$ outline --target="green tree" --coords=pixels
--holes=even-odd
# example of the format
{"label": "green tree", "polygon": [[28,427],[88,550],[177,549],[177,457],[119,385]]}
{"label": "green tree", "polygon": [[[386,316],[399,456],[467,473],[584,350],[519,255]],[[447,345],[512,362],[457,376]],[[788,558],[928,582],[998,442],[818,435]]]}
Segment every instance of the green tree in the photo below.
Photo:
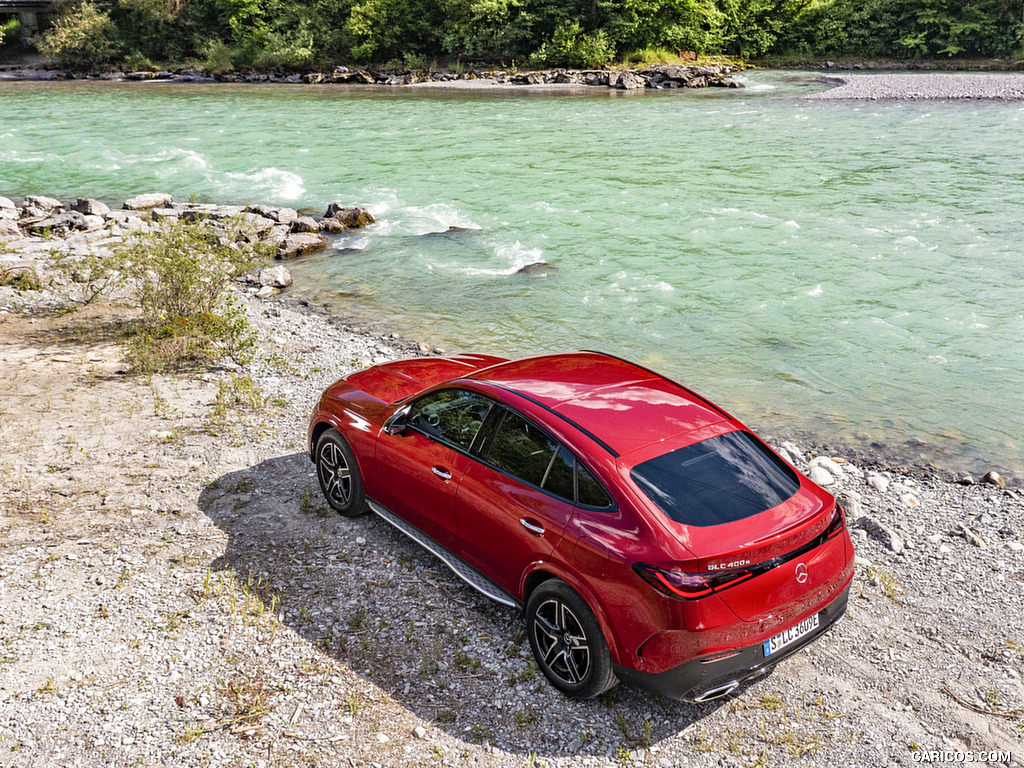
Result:
{"label": "green tree", "polygon": [[85,69],[106,64],[114,60],[118,53],[117,30],[109,15],[91,2],[65,5],[52,27],[44,33],[38,45],[39,51],[48,59],[70,69]]}

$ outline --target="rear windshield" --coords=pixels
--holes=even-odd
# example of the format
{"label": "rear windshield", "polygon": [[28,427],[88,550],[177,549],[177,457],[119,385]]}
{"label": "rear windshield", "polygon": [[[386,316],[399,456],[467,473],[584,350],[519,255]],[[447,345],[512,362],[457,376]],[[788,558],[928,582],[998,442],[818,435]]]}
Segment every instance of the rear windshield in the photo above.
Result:
{"label": "rear windshield", "polygon": [[683,524],[703,527],[738,521],[769,509],[789,499],[799,487],[799,481],[794,471],[770,452],[759,440],[749,433],[739,431],[718,436],[665,454],[637,465],[631,472],[632,479],[660,509],[673,520]]}

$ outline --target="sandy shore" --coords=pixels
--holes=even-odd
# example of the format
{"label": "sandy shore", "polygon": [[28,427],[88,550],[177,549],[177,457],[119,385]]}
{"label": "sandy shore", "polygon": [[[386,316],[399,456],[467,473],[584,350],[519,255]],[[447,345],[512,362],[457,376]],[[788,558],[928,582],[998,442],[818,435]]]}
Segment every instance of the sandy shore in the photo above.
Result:
{"label": "sandy shore", "polygon": [[[571,702],[546,684],[533,665],[518,613],[484,600],[423,550],[371,515],[347,520],[327,512],[304,448],[309,409],[329,382],[370,363],[416,354],[417,346],[390,333],[369,334],[287,303],[287,291],[259,297],[239,287],[239,299],[260,340],[257,358],[243,369],[229,365],[198,375],[125,376],[117,336],[130,308],[111,302],[65,314],[52,292],[0,289],[0,766],[160,766],[432,765],[575,768],[788,765],[809,760],[821,765],[912,764],[912,749],[1012,752],[1014,758],[991,764],[1022,765],[1024,741],[1013,712],[1024,708],[1024,494],[990,485],[959,486],[940,474],[878,469],[837,454],[817,456],[789,443],[780,446],[801,470],[819,478],[846,506],[858,557],[848,616],[831,634],[728,699],[699,706],[664,700],[622,685],[598,702]],[[217,395],[235,376],[250,376],[273,400],[254,410],[217,415]]]}
{"label": "sandy shore", "polygon": [[1010,73],[921,73],[844,74],[821,76],[820,81],[836,84],[834,88],[804,97],[811,100],[958,100],[963,99],[1024,100],[1024,74]]}

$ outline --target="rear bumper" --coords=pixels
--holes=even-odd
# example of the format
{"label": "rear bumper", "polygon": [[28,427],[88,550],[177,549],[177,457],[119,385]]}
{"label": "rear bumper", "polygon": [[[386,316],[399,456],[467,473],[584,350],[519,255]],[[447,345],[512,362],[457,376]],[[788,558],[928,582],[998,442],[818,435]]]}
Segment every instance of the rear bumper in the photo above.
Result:
{"label": "rear bumper", "polygon": [[820,611],[820,625],[816,630],[793,644],[765,658],[763,643],[744,647],[735,655],[715,661],[703,661],[699,658],[660,673],[647,673],[616,665],[614,669],[619,679],[672,699],[694,700],[709,690],[721,687],[733,682],[739,683],[763,675],[779,662],[813,642],[827,632],[846,612],[850,587],[849,583],[840,594]]}

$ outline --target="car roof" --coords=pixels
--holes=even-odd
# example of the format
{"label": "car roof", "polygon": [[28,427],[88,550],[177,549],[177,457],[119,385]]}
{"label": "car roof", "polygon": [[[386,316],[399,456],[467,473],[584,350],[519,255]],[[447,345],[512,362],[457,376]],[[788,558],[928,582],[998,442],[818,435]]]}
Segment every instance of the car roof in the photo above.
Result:
{"label": "car roof", "polygon": [[620,455],[675,436],[731,419],[728,414],[697,394],[641,366],[599,352],[579,352],[567,354],[542,356],[498,364],[475,373],[471,377],[509,389],[539,404],[578,426]]}

